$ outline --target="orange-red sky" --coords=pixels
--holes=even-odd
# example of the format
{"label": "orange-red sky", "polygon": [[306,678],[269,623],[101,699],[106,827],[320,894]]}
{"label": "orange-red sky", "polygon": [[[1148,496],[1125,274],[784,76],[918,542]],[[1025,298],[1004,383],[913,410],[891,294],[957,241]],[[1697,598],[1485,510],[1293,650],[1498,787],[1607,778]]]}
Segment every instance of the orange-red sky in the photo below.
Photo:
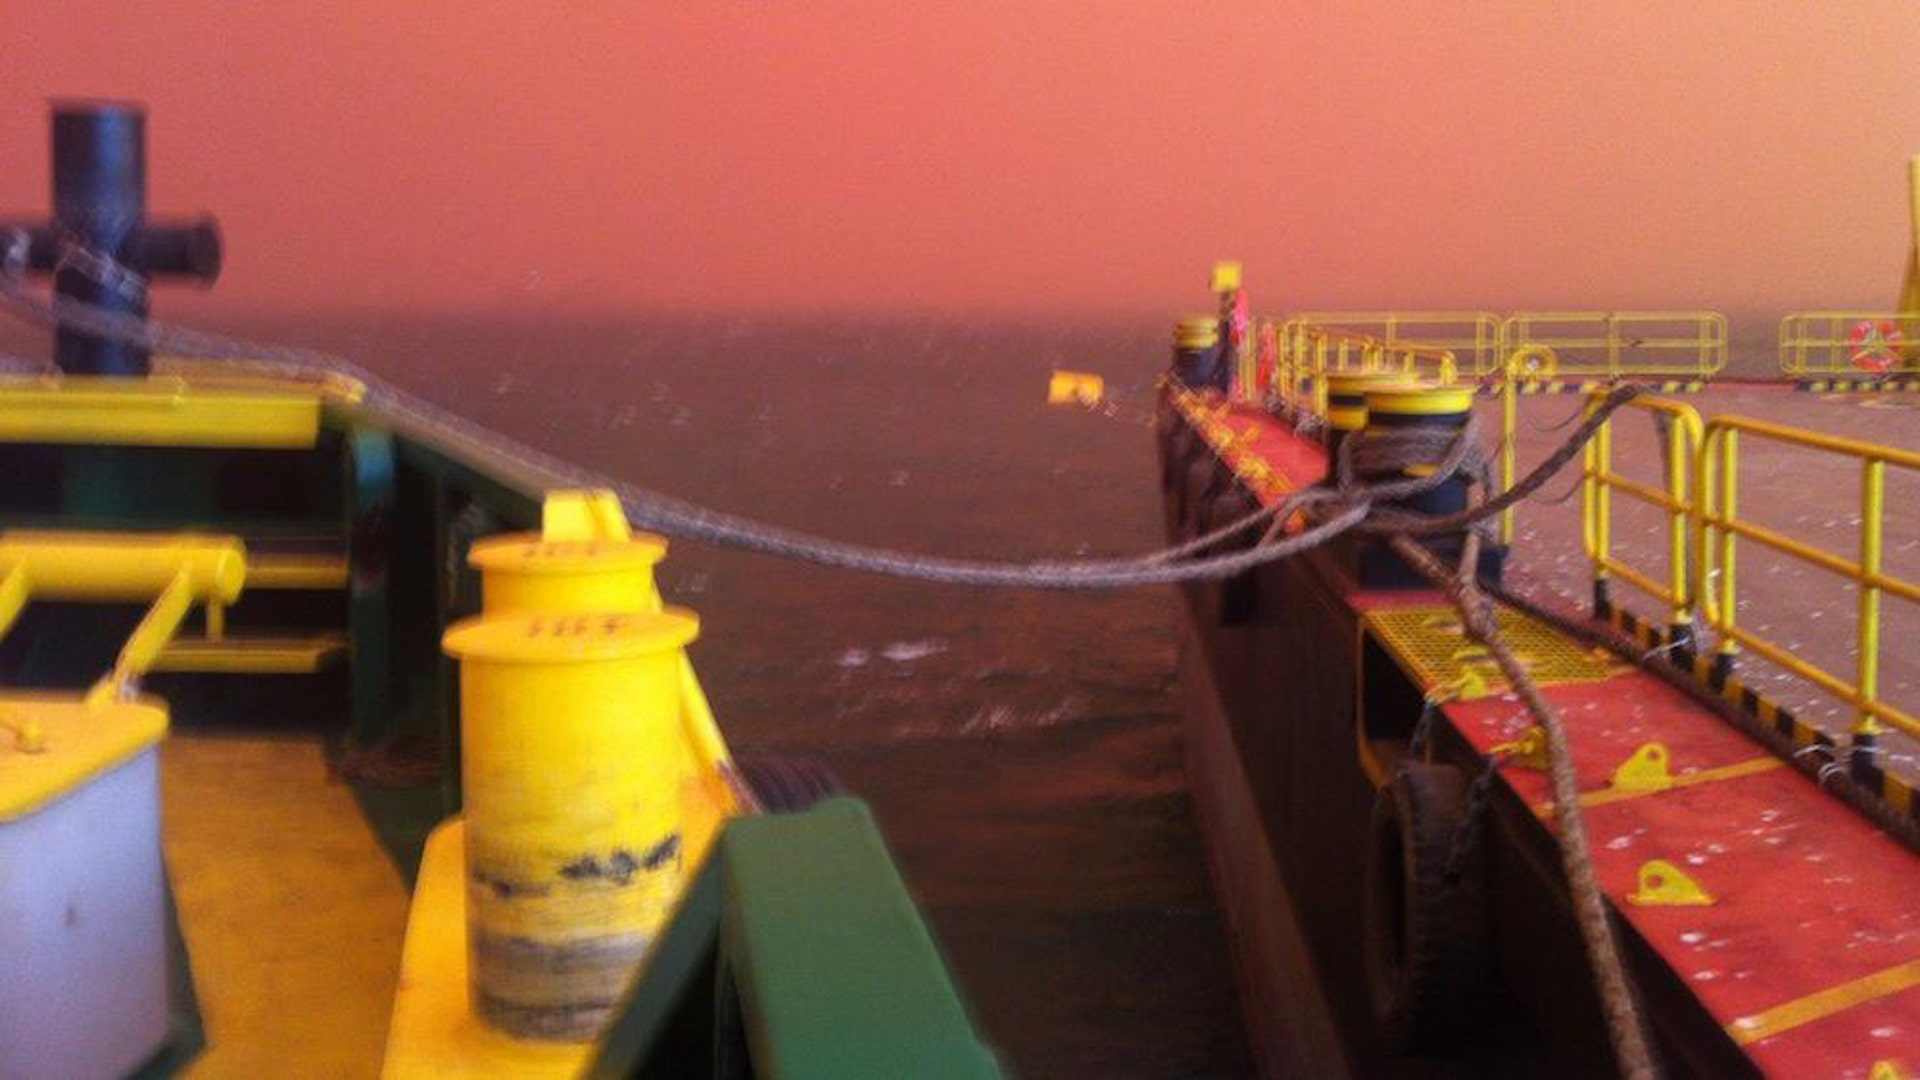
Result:
{"label": "orange-red sky", "polygon": [[990,0],[490,4],[411,2],[138,5],[0,0],[0,212],[46,210],[46,96],[127,96],[147,101],[155,208],[214,210],[227,229],[228,272],[207,303],[223,308],[494,308],[532,312],[649,308],[1171,311],[1199,302],[1214,257],[1243,258],[1259,307],[1716,306],[1735,311],[1892,303],[1909,240],[1905,161],[1920,148],[1920,8],[1910,0],[1701,0],[1253,2]]}

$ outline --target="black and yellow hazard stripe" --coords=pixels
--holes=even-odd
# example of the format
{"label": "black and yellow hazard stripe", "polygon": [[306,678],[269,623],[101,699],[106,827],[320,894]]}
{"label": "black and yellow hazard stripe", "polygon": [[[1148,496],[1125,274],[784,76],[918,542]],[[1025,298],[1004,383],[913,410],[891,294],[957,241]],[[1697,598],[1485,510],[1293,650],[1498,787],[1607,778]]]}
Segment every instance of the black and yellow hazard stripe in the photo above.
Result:
{"label": "black and yellow hazard stripe", "polygon": [[1920,392],[1920,376],[1882,377],[1845,377],[1801,379],[1796,385],[1800,390],[1818,393]]}
{"label": "black and yellow hazard stripe", "polygon": [[[1604,380],[1557,380],[1528,380],[1518,383],[1515,390],[1523,396],[1574,394],[1586,394],[1609,389],[1613,386],[1628,383],[1637,383],[1658,394],[1696,393],[1704,390],[1707,384],[1705,380],[1668,380],[1639,383],[1635,380],[1622,380],[1615,382]],[[1489,396],[1498,396],[1502,390],[1502,384],[1497,380],[1483,384],[1481,392]]]}
{"label": "black and yellow hazard stripe", "polygon": [[[1838,761],[1845,756],[1836,740],[1731,675],[1714,655],[1693,656],[1690,669],[1695,679],[1778,735],[1789,740],[1797,750],[1820,745]],[[1900,814],[1920,822],[1920,800],[1910,782],[1879,767],[1878,763],[1852,762],[1848,776]],[[1606,622],[1648,652],[1671,645],[1670,632],[1615,606],[1608,611]]]}

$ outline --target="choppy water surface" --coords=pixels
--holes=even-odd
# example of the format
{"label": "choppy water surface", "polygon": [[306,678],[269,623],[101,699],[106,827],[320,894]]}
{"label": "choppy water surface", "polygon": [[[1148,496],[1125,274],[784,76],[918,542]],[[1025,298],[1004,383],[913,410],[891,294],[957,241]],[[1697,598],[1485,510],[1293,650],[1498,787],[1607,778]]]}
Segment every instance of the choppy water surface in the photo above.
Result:
{"label": "choppy water surface", "polygon": [[[674,547],[660,577],[670,601],[697,610],[704,628],[693,655],[727,734],[738,747],[820,755],[872,805],[989,1035],[1023,1076],[1236,1076],[1248,1070],[1229,959],[1187,797],[1173,695],[1173,596],[1164,590],[1089,596],[934,587],[796,565],[684,543]],[[1145,396],[1164,363],[1164,326],[806,323],[702,319],[593,325],[429,324],[395,321],[247,328],[342,351],[436,401],[553,452],[680,496],[801,529],[912,549],[1003,557],[1147,549],[1159,540],[1158,498]],[[1116,418],[1044,407],[1045,378],[1054,365],[1105,372],[1117,386],[1139,385],[1136,416]]]}

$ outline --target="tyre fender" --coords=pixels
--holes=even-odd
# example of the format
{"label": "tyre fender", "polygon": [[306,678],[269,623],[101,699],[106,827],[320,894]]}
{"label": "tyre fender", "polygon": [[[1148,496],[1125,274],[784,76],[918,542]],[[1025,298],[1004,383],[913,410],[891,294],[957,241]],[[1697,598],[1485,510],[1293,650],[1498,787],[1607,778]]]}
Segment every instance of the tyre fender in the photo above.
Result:
{"label": "tyre fender", "polygon": [[1488,963],[1488,919],[1482,838],[1461,833],[1467,819],[1469,781],[1463,771],[1453,766],[1408,761],[1378,790],[1370,819],[1363,907],[1363,961],[1377,1024],[1383,1041],[1397,1053],[1437,1053],[1459,1046],[1483,1016]]}

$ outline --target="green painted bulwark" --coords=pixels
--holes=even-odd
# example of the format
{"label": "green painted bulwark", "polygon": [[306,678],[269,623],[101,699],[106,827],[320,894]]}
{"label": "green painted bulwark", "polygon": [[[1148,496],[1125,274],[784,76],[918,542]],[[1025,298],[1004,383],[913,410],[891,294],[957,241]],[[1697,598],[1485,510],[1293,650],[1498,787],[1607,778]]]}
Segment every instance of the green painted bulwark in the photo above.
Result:
{"label": "green painted bulwark", "polygon": [[802,1080],[878,1077],[953,1080],[1001,1077],[1001,1065],[979,1036],[946,965],[864,802],[839,796],[806,811],[734,819],[726,828],[608,1027],[584,1077],[593,1080],[703,1076],[748,1076]]}
{"label": "green painted bulwark", "polygon": [[842,797],[824,802],[808,813],[741,819],[725,834],[723,871],[728,899],[722,929],[721,951],[735,985],[756,1075],[786,1078],[910,1076],[926,1079],[996,1077],[1002,1074],[993,1054],[982,1044],[946,966],[864,803]]}

